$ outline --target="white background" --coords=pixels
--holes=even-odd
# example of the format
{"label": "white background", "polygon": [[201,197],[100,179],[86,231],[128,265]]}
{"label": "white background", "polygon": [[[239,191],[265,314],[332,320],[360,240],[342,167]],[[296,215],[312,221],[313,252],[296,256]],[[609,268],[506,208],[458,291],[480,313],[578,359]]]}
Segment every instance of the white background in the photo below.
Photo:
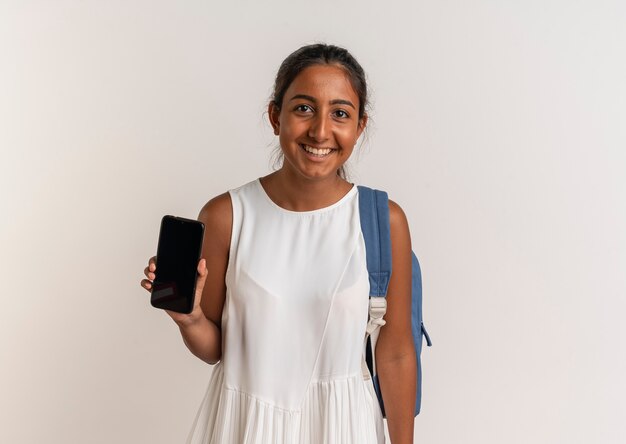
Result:
{"label": "white background", "polygon": [[149,306],[149,294],[138,285],[148,258],[155,253],[160,218],[164,213],[195,218],[207,199],[271,171],[271,152],[277,143],[265,114],[277,67],[290,52],[305,44],[321,41],[347,47],[365,68],[372,94],[372,124],[352,163],[352,181],[388,191],[409,217],[414,249],[423,267],[425,321],[435,345],[424,349],[423,411],[415,420],[417,443],[626,443],[625,401],[626,215],[626,4],[621,1],[426,1],[412,2],[316,1],[227,2],[191,1],[5,1],[0,1],[0,250],[2,313],[0,324],[0,443],[183,443],[208,382],[210,367],[188,353],[171,318]]}

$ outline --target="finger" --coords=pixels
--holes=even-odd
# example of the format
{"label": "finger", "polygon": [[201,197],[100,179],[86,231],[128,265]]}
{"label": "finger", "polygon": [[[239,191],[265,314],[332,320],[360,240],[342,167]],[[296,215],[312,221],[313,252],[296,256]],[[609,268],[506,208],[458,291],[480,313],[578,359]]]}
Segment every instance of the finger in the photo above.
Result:
{"label": "finger", "polygon": [[196,300],[198,300],[201,296],[208,272],[206,265],[206,261],[203,257],[199,262],[197,269],[198,275],[196,286]]}
{"label": "finger", "polygon": [[198,264],[198,273],[200,273],[202,275],[206,275],[207,271],[206,264],[206,260],[205,258],[201,258]]}
{"label": "finger", "polygon": [[147,267],[144,269],[144,273],[147,278],[151,280],[154,280],[155,278],[155,273],[149,271],[149,267]]}
{"label": "finger", "polygon": [[199,284],[200,282],[204,283],[205,280],[208,273],[208,271],[206,265],[206,261],[203,257],[199,262],[197,269],[199,275],[198,280],[199,278]]}
{"label": "finger", "polygon": [[152,288],[152,282],[148,281],[150,280],[143,279],[141,282],[141,286],[146,289],[149,290]]}
{"label": "finger", "polygon": [[149,259],[149,265],[148,267],[150,271],[155,271],[156,269],[156,256],[154,256]]}

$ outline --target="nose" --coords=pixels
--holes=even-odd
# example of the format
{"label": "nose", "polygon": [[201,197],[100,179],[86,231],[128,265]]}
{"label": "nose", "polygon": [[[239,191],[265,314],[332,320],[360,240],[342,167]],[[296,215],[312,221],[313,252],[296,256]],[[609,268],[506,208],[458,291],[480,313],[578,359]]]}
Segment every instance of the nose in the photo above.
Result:
{"label": "nose", "polygon": [[309,137],[317,142],[322,142],[328,139],[330,130],[330,124],[327,120],[325,116],[319,113],[312,119],[308,132]]}

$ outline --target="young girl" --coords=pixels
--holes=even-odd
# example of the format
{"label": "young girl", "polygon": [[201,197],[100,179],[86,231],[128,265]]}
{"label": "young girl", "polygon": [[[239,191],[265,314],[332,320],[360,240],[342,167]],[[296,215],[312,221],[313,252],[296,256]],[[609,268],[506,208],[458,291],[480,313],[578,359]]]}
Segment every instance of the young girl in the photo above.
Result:
{"label": "young girl", "polygon": [[[346,180],[344,166],[367,123],[367,90],[364,70],[346,50],[332,45],[316,44],[302,47],[287,57],[278,70],[273,97],[268,108],[270,122],[281,144],[282,168],[208,200],[197,218],[205,224],[203,256],[199,263],[195,306],[189,315],[167,311],[179,327],[185,344],[194,355],[214,366],[207,390],[191,430],[187,443],[249,444],[379,444],[385,442],[383,420],[371,379],[362,372],[363,346],[368,316],[369,286],[364,243],[360,225],[357,186]],[[411,243],[407,220],[401,208],[389,199],[393,270],[388,288],[387,309],[376,346],[376,364],[392,444],[412,443],[417,372],[415,351],[411,333]],[[140,285],[150,291],[157,264],[152,256]]]}

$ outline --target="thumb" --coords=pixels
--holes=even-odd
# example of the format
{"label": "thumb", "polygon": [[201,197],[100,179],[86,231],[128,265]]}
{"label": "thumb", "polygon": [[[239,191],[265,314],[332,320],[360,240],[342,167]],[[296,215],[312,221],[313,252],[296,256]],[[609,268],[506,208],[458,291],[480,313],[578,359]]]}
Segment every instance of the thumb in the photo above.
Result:
{"label": "thumb", "polygon": [[204,285],[208,271],[206,267],[206,259],[202,258],[199,262],[197,267],[198,275],[197,287],[201,289]]}
{"label": "thumb", "polygon": [[206,277],[207,271],[206,264],[206,260],[205,258],[201,258],[198,264],[197,269],[198,272],[200,276]]}

